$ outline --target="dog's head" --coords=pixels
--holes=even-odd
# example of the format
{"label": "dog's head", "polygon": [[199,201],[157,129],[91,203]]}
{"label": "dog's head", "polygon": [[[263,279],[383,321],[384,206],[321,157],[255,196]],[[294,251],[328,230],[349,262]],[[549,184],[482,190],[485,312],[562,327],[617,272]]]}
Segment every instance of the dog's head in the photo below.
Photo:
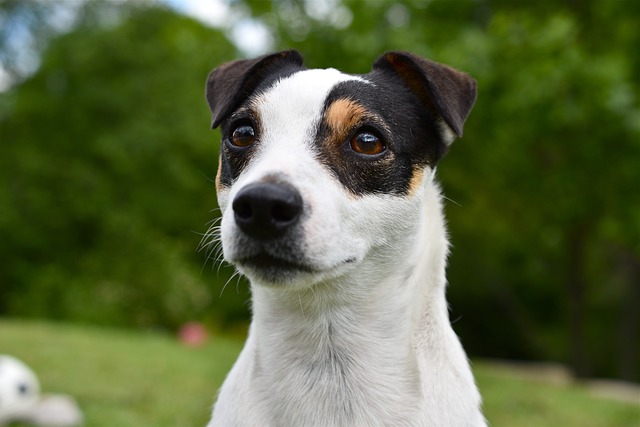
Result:
{"label": "dog's head", "polygon": [[[376,60],[370,73],[358,76],[345,74],[333,69],[305,69],[298,51],[284,51],[249,60],[241,60],[224,64],[212,71],[207,81],[206,97],[212,113],[212,128],[221,126],[222,139],[219,168],[216,181],[219,203],[222,210],[221,238],[225,258],[255,283],[266,285],[286,285],[303,288],[347,274],[360,264],[366,263],[377,271],[386,263],[396,262],[416,238],[424,188],[431,182],[433,169],[456,136],[461,136],[464,122],[476,98],[476,82],[466,74],[405,52],[388,52]],[[359,274],[366,274],[372,268],[358,268]]]}

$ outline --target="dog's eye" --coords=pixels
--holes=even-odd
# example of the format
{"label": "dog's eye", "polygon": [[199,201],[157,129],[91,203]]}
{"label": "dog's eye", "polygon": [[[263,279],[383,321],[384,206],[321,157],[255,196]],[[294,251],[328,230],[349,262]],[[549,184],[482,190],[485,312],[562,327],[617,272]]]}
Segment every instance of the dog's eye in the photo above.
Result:
{"label": "dog's eye", "polygon": [[231,144],[237,147],[243,148],[251,146],[255,141],[255,132],[253,127],[249,125],[241,125],[234,129],[230,139]]}
{"label": "dog's eye", "polygon": [[369,155],[376,155],[381,153],[385,151],[386,147],[380,139],[375,135],[369,132],[359,132],[351,138],[350,143],[350,147],[356,152],[360,154]]}

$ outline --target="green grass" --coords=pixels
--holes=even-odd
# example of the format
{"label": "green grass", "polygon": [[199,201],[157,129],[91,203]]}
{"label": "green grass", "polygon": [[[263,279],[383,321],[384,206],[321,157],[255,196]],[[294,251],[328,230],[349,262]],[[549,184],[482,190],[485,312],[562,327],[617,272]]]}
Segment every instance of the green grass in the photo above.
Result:
{"label": "green grass", "polygon": [[501,366],[490,363],[476,362],[474,366],[474,372],[484,400],[484,412],[493,427],[640,427],[640,394],[636,404],[596,397],[583,386],[565,381],[549,382],[542,379],[524,378]]}
{"label": "green grass", "polygon": [[31,323],[0,320],[0,353],[11,354],[21,359],[37,372],[44,392],[68,393],[78,400],[85,414],[86,427],[175,427],[206,426],[215,394],[242,345],[236,340],[215,337],[206,347],[193,349],[179,345],[173,337],[156,333],[144,333],[49,323]]}
{"label": "green grass", "polygon": [[[23,360],[37,372],[45,392],[68,393],[78,400],[85,414],[87,427],[205,427],[215,393],[235,359],[243,343],[236,339],[215,336],[206,347],[194,349],[179,345],[173,337],[161,334],[114,330],[63,324],[0,320],[0,354],[11,354]],[[555,385],[516,377],[491,363],[478,362],[473,366],[484,398],[486,415],[493,427],[546,427],[550,426],[577,427],[638,427],[640,423],[639,409],[637,405],[596,398],[577,385]]]}

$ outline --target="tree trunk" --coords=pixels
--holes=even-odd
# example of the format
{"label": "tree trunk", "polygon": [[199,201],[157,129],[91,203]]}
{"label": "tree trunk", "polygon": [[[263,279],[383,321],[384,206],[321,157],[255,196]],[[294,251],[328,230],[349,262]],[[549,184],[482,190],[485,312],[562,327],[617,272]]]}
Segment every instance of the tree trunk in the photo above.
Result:
{"label": "tree trunk", "polygon": [[585,275],[585,247],[587,227],[580,224],[569,230],[568,237],[569,248],[568,261],[567,293],[568,299],[569,334],[569,353],[571,369],[576,378],[585,378],[589,376],[589,360],[585,345],[585,297],[587,285]]}
{"label": "tree trunk", "polygon": [[638,370],[640,356],[639,349],[639,336],[640,312],[637,307],[640,303],[640,261],[636,255],[629,250],[621,247],[617,252],[616,260],[617,266],[617,272],[625,287],[625,294],[621,303],[621,318],[619,338],[620,339],[619,352],[619,365],[618,376],[624,380],[637,382],[640,378]]}

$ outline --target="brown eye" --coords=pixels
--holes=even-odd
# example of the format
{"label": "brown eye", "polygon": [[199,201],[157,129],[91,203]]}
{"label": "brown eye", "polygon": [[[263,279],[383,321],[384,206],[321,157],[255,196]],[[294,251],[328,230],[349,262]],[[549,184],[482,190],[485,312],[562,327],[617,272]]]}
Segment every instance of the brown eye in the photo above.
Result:
{"label": "brown eye", "polygon": [[385,151],[386,147],[383,143],[378,137],[373,134],[369,132],[358,132],[350,141],[350,145],[353,150],[358,153],[366,155],[376,155],[381,153]]}
{"label": "brown eye", "polygon": [[255,132],[253,127],[249,125],[241,125],[234,130],[230,139],[231,145],[238,147],[243,148],[251,146],[255,141]]}

